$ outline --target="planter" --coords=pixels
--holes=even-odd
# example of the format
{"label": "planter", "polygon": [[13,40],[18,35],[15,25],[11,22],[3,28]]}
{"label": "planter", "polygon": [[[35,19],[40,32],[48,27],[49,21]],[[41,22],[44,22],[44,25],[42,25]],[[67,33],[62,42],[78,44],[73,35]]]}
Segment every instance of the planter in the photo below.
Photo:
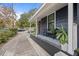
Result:
{"label": "planter", "polygon": [[75,51],[74,50],[74,55],[77,56],[79,56],[79,52]]}
{"label": "planter", "polygon": [[61,44],[61,50],[68,52],[67,51],[67,43],[63,44]]}
{"label": "planter", "polygon": [[79,48],[78,48],[74,51],[74,55],[79,56]]}

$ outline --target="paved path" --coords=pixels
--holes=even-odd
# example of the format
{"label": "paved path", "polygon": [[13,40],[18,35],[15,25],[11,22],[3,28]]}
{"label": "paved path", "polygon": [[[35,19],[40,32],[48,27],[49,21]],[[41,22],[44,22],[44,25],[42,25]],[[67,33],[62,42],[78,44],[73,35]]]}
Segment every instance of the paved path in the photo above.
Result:
{"label": "paved path", "polygon": [[17,36],[12,39],[3,46],[1,50],[0,48],[0,55],[5,56],[38,56],[38,54],[31,44],[30,43],[27,38],[27,33],[25,32],[19,32]]}

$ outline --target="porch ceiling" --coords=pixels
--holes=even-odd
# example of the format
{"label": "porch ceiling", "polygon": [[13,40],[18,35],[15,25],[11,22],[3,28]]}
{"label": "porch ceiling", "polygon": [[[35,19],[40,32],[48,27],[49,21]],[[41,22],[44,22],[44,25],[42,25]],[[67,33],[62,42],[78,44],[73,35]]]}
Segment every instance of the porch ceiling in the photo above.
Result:
{"label": "porch ceiling", "polygon": [[61,8],[67,5],[67,3],[45,3],[47,4],[43,4],[41,8],[30,18],[30,21],[33,21],[37,19],[38,21],[42,18],[48,15]]}

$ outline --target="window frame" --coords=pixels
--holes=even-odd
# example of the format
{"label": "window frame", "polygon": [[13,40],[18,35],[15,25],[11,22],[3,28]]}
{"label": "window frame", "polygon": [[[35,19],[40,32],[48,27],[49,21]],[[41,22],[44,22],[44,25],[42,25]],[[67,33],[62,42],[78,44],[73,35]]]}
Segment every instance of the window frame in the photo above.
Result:
{"label": "window frame", "polygon": [[[56,27],[56,11],[52,13],[47,16],[47,25],[48,23],[47,28],[50,33],[49,27],[49,24],[52,24],[53,23],[55,29]],[[53,13],[53,18],[54,16],[53,21],[49,22],[49,16],[52,15]]]}

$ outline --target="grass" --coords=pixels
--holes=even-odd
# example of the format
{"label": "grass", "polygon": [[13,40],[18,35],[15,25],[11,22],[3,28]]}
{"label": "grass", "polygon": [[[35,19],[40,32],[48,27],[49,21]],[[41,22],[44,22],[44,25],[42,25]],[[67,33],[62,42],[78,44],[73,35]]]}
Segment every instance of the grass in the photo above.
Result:
{"label": "grass", "polygon": [[7,42],[11,36],[12,37],[15,36],[17,33],[17,29],[11,28],[12,29],[2,30],[0,32],[0,44],[3,43]]}

